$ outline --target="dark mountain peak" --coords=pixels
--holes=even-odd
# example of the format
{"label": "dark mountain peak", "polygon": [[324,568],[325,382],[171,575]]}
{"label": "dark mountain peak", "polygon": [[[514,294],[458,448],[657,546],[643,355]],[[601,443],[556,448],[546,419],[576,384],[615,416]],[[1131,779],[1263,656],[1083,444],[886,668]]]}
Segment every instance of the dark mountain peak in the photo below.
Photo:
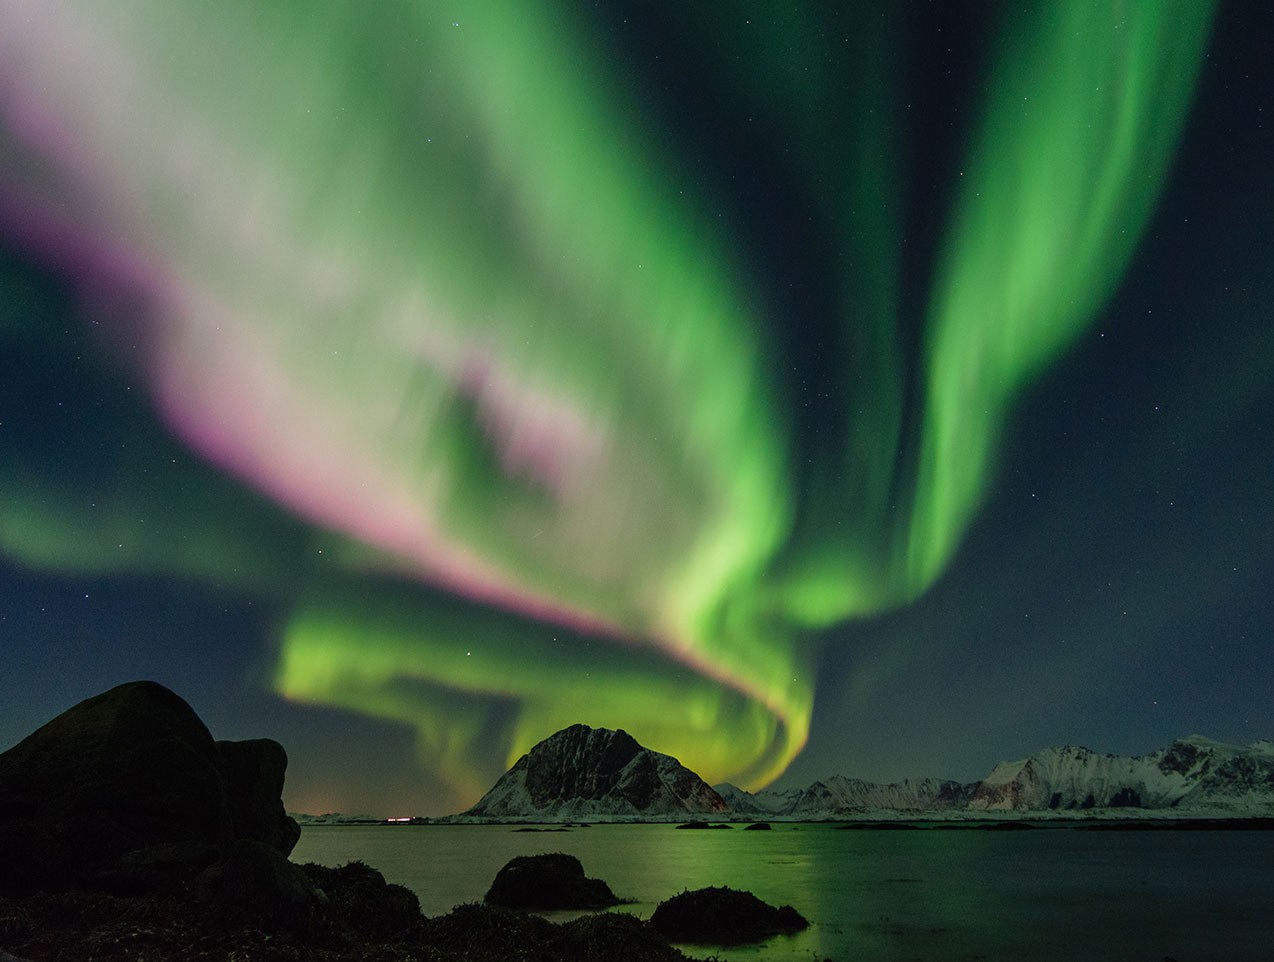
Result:
{"label": "dark mountain peak", "polygon": [[727,811],[727,806],[720,796],[695,774],[682,766],[675,758],[643,748],[628,732],[575,724],[539,742],[511,768],[467,814],[490,817],[516,817],[526,815],[566,815],[570,814],[639,815]]}

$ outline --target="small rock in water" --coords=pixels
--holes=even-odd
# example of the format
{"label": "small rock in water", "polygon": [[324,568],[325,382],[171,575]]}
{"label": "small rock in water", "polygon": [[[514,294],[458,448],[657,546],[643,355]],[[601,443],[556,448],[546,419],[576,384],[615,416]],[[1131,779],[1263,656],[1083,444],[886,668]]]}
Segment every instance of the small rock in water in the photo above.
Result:
{"label": "small rock in water", "polygon": [[771,830],[771,825],[767,822],[754,822],[756,823],[751,823],[745,826],[744,830]]}

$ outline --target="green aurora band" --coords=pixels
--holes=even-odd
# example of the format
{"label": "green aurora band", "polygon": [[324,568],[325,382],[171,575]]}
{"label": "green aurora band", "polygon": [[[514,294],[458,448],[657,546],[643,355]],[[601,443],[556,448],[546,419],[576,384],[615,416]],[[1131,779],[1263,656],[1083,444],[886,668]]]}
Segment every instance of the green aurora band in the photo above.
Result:
{"label": "green aurora band", "polygon": [[[424,765],[448,781],[462,804],[487,786],[477,746],[498,744],[502,763],[571,722],[624,728],[707,777],[755,788],[773,780],[805,745],[813,701],[816,630],[911,602],[942,573],[979,506],[1014,397],[1085,330],[1120,280],[1167,174],[1210,30],[1211,3],[1056,1],[1004,16],[947,223],[916,349],[905,346],[901,257],[905,117],[887,49],[901,41],[888,4],[853,9],[848,53],[813,57],[827,30],[815,15],[796,14],[764,42],[739,34],[740,58],[704,56],[703,69],[757,115],[759,133],[793,144],[789,189],[820,201],[826,230],[845,255],[836,290],[840,434],[812,446],[795,435],[791,384],[775,332],[797,320],[773,314],[693,164],[612,63],[594,23],[553,2],[467,3],[452,18],[432,4],[303,2],[196,4],[132,2],[9,4],[0,13],[0,225],[23,255],[64,266],[107,355],[140,374],[166,428],[219,471],[208,471],[154,425],[134,394],[118,402],[133,451],[94,475],[0,446],[0,550],[21,563],[52,570],[185,577],[277,602],[286,612],[274,685],[286,697],[413,725]],[[0,335],[36,357],[68,352],[9,271]],[[668,21],[689,38],[722,31],[721,13],[675,8]]]}

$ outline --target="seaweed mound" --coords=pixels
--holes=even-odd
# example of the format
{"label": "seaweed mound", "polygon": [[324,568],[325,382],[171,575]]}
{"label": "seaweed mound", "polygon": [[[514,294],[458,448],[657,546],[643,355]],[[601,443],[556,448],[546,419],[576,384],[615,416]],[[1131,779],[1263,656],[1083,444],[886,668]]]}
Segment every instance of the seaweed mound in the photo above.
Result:
{"label": "seaweed mound", "polygon": [[560,934],[552,941],[552,949],[562,958],[578,962],[610,962],[620,959],[630,962],[675,962],[686,958],[680,951],[672,947],[657,931],[641,920],[627,913],[599,913],[579,918],[560,926]]}
{"label": "seaweed mound", "polygon": [[322,913],[330,927],[346,931],[362,939],[385,941],[399,937],[419,927],[422,921],[418,899],[414,892],[401,885],[387,883],[380,872],[360,861],[354,861],[339,867],[328,867],[312,863],[300,866],[304,873],[327,897]]}
{"label": "seaweed mound", "polygon": [[808,921],[789,905],[775,908],[748,892],[722,887],[711,887],[682,893],[659,904],[649,921],[657,930],[674,942],[717,945],[737,945],[760,941],[775,935],[796,932],[808,927]]}
{"label": "seaweed mound", "polygon": [[613,906],[620,902],[604,881],[585,877],[581,863],[573,856],[561,853],[515,857],[500,870],[485,896],[486,903],[504,907],[537,910],[576,909],[598,909]]}
{"label": "seaweed mound", "polygon": [[538,959],[546,957],[542,947],[553,938],[558,929],[554,924],[540,917],[506,909],[471,903],[458,906],[446,915],[426,920],[423,931],[423,942],[432,947],[442,959],[504,959],[511,960]]}
{"label": "seaweed mound", "polygon": [[438,953],[427,958],[455,959],[470,962],[511,962],[518,960],[544,962],[685,962],[686,956],[671,945],[652,927],[631,915],[604,913],[587,916],[559,925],[534,915],[486,905],[470,904],[458,906],[445,916],[427,920],[422,930],[422,942]]}

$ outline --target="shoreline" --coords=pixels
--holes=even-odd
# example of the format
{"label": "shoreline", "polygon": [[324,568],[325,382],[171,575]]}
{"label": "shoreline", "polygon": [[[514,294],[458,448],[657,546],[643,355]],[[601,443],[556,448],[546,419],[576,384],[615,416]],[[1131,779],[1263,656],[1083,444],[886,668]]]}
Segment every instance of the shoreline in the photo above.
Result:
{"label": "shoreline", "polygon": [[[771,818],[740,818],[714,819],[714,825],[731,828],[767,823],[773,826],[829,825],[852,830],[884,829],[951,830],[1010,830],[1014,828],[1066,830],[1193,831],[1274,830],[1274,816],[1176,815],[1147,816],[1105,815],[1023,817],[1019,815],[947,818],[871,815],[811,819]],[[390,819],[380,820],[359,818],[346,821],[299,821],[304,830],[348,827],[419,828],[458,826],[471,827],[506,827],[564,831],[603,825],[665,825],[673,829],[685,823],[684,819],[598,818],[559,820],[541,818],[495,819],[444,816],[437,818]]]}

